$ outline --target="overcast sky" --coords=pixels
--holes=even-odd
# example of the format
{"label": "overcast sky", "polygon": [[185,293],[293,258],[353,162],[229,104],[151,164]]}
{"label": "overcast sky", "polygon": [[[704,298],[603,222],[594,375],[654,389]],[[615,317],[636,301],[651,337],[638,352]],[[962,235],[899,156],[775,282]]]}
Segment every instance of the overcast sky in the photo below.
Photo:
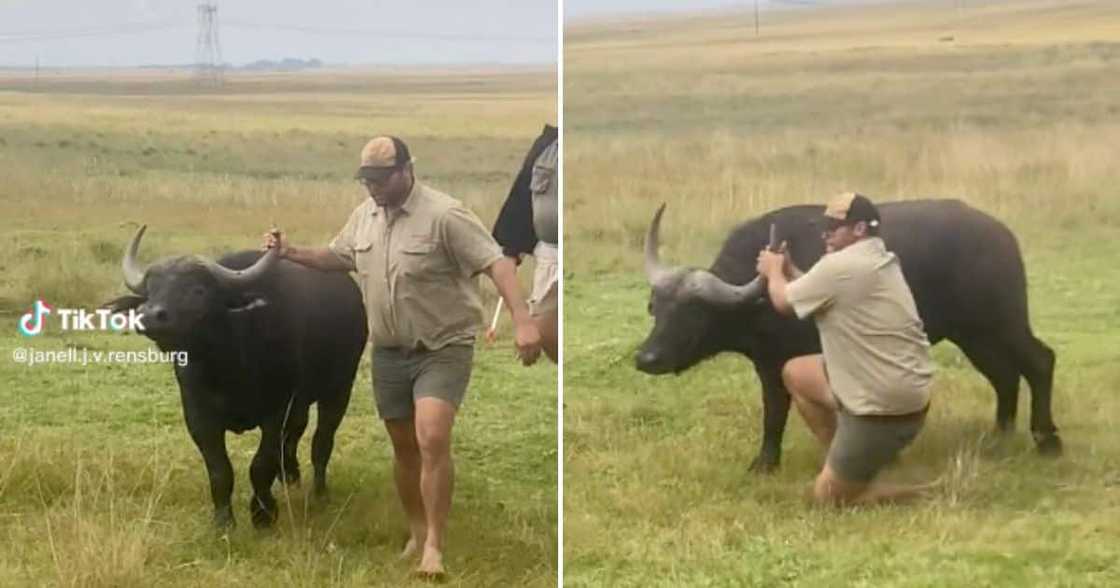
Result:
{"label": "overcast sky", "polygon": [[[450,64],[491,63],[528,64],[555,63],[557,52],[557,0],[229,0],[213,0],[218,6],[219,36],[223,60],[238,65],[262,59],[316,58],[329,63],[368,64]],[[0,0],[0,66],[29,66],[38,58],[42,66],[175,64],[194,63],[198,36],[198,0]]]}

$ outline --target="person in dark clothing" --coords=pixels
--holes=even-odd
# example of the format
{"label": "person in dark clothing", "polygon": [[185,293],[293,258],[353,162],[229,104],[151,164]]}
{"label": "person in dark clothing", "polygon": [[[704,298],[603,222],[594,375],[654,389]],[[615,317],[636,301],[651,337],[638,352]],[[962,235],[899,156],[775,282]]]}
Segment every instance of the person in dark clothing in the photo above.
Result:
{"label": "person in dark clothing", "polygon": [[546,124],[528,152],[495,224],[492,235],[502,248],[503,254],[519,264],[523,255],[532,255],[536,262],[530,305],[531,314],[537,322],[542,341],[542,349],[553,362],[557,361],[558,353],[559,243],[558,162],[559,148],[557,127]]}

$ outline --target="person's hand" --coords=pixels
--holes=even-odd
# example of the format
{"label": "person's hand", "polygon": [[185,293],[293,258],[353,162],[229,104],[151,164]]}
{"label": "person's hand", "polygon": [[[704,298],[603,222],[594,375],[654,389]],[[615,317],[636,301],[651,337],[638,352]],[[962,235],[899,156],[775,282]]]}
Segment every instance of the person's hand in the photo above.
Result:
{"label": "person's hand", "polygon": [[524,366],[529,366],[536,362],[540,355],[541,351],[541,336],[535,321],[529,319],[525,319],[518,322],[515,328],[515,343],[518,356]]}
{"label": "person's hand", "polygon": [[756,270],[759,274],[768,278],[776,274],[787,275],[787,268],[792,267],[792,262],[789,257],[786,242],[783,242],[780,246],[777,251],[772,251],[768,248],[761,250],[758,256],[756,266]]}
{"label": "person's hand", "polygon": [[766,249],[760,251],[757,259],[756,270],[758,274],[768,278],[776,272],[780,272],[785,261],[785,258],[783,254],[773,252]]}
{"label": "person's hand", "polygon": [[279,230],[275,228],[264,234],[264,249],[278,249],[277,253],[281,258],[285,257],[287,250],[287,245],[283,236]]}

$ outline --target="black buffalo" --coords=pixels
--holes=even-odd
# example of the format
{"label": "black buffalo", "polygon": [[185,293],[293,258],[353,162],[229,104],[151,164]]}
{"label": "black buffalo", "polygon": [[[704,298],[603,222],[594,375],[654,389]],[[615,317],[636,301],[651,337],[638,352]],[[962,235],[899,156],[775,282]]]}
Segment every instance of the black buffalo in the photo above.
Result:
{"label": "black buffalo", "polygon": [[269,526],[276,518],[276,503],[270,488],[279,474],[289,483],[299,482],[300,473],[295,451],[307,424],[310,404],[318,402],[318,419],[311,450],[316,497],[326,494],[326,468],[333,448],[334,435],[348,407],[353,379],[368,334],[361,293],[347,274],[321,272],[276,258],[275,252],[243,251],[223,256],[218,263],[195,256],[174,257],[143,268],[135,258],[145,227],[141,227],[130,243],[122,263],[126,286],[134,293],[105,305],[117,312],[136,307],[142,315],[142,332],[163,350],[187,351],[186,366],[175,365],[186,425],[205,462],[218,525],[233,525],[234,517],[230,502],[235,478],[224,440],[227,430],[236,433],[259,427],[262,439],[249,469],[253,492],[250,509],[254,526]]}
{"label": "black buffalo", "polygon": [[[881,234],[888,248],[897,254],[932,344],[946,338],[956,344],[993,386],[997,395],[996,422],[1001,431],[1013,428],[1021,375],[1031,387],[1031,430],[1040,452],[1058,454],[1062,447],[1050,410],[1055,354],[1032,333],[1028,315],[1025,271],[1017,242],[1010,230],[996,219],[955,200],[925,200],[881,204]],[[772,225],[779,241],[787,241],[793,261],[805,271],[825,253],[819,222],[824,210],[821,206],[792,206],[768,213],[735,227],[709,270],[664,266],[658,259],[658,235],[663,206],[653,218],[646,241],[646,272],[652,287],[649,309],[655,326],[636,354],[637,369],[650,374],[679,373],[724,350],[742,353],[753,363],[763,391],[764,433],[760,452],[750,469],[767,470],[779,465],[782,439],[791,401],[781,379],[782,366],[791,357],[821,352],[815,323],[778,315],[765,298],[765,288],[755,269],[757,253],[769,244]]]}

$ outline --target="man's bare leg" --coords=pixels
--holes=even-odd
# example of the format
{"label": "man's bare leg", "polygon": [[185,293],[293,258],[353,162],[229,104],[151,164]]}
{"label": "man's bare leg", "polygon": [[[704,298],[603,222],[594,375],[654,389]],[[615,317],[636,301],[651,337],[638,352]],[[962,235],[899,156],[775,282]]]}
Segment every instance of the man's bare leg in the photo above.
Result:
{"label": "man's bare leg", "polygon": [[419,485],[427,520],[423,554],[416,572],[430,576],[442,576],[445,572],[442,561],[443,541],[453,491],[454,471],[451,453],[451,432],[456,411],[454,405],[442,399],[431,397],[421,397],[416,400],[415,426],[421,459],[420,481]]}
{"label": "man's bare leg", "polygon": [[393,445],[394,453],[394,476],[397,490],[409,524],[410,536],[399,558],[404,559],[419,553],[426,539],[427,526],[424,506],[421,494],[421,455],[413,419],[385,420],[385,425]]}
{"label": "man's bare leg", "polygon": [[812,432],[827,450],[836,432],[836,414],[838,407],[832,394],[824,369],[823,359],[820,354],[795,357],[787,361],[782,370],[783,382],[800,414]]}
{"label": "man's bare leg", "polygon": [[888,503],[901,503],[917,498],[927,493],[938,485],[937,481],[931,483],[916,485],[902,485],[879,482],[863,483],[844,480],[826,463],[815,481],[813,489],[814,500],[819,504],[833,506],[866,505]]}
{"label": "man's bare leg", "polygon": [[557,363],[558,359],[558,311],[550,311],[538,316],[534,317],[541,335],[542,349],[546,355],[553,363]]}

